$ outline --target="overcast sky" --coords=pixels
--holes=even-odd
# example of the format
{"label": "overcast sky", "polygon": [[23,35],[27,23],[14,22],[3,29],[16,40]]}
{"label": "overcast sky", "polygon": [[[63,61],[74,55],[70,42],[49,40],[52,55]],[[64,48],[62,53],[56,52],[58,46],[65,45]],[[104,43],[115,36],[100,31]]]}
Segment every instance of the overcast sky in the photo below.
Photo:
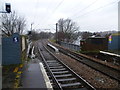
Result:
{"label": "overcast sky", "polygon": [[[33,25],[33,28],[37,29],[49,29],[53,32],[55,32],[55,23],[61,18],[70,18],[80,26],[80,31],[89,31],[94,32],[99,31],[118,30],[118,1],[120,0],[4,0],[4,2],[8,2],[11,3],[11,9],[17,11],[18,14],[25,17],[27,21],[27,29],[31,30],[30,29],[30,27],[31,23],[35,23]],[[38,30],[40,31],[42,30]]]}

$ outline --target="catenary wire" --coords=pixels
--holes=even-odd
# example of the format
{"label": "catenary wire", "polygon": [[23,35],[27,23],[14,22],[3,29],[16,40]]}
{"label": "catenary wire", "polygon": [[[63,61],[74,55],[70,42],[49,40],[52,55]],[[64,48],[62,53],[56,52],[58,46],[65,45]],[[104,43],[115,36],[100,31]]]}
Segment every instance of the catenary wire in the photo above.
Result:
{"label": "catenary wire", "polygon": [[80,10],[76,13],[69,17],[69,18],[73,17],[83,11],[87,9],[97,2],[99,0],[96,0],[94,1],[84,8]]}
{"label": "catenary wire", "polygon": [[112,2],[100,7],[90,11],[83,14],[76,17],[71,18],[74,19],[78,19],[78,18],[88,14],[97,10],[107,7],[107,6],[115,4],[117,1],[118,3],[118,0],[113,2]]}

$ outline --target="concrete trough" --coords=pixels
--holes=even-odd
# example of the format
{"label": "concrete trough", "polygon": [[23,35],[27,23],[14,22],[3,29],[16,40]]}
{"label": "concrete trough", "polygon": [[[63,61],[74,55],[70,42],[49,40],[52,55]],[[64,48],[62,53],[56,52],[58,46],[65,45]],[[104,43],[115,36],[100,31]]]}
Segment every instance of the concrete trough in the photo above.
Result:
{"label": "concrete trough", "polygon": [[57,48],[49,43],[47,45],[53,49],[55,49],[53,50],[57,53],[59,53],[59,52],[58,48]]}

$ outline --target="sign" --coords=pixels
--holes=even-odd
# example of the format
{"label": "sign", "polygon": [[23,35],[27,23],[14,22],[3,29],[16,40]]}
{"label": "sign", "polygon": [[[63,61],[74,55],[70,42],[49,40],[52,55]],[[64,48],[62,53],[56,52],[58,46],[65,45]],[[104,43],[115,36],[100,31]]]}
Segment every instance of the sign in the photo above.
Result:
{"label": "sign", "polygon": [[13,37],[13,42],[18,42],[18,37]]}
{"label": "sign", "polygon": [[110,35],[109,38],[109,43],[113,42],[112,41],[112,35]]}
{"label": "sign", "polygon": [[22,37],[22,51],[26,50],[25,49],[25,37]]}

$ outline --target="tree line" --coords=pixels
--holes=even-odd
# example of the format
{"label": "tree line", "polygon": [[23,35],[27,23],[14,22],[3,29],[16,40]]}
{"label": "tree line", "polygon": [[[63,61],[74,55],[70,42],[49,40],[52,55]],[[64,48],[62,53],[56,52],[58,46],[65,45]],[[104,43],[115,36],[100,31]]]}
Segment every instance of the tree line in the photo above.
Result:
{"label": "tree line", "polygon": [[[41,32],[39,33],[34,30],[33,31],[29,31],[28,34],[31,40],[46,39],[52,38],[56,39],[56,37],[58,41],[62,41],[71,43],[75,41],[73,40],[76,40],[80,35],[82,39],[85,39],[93,35],[98,36],[104,36],[106,37],[110,35],[111,34],[107,32],[106,34],[103,32],[99,32],[93,33],[85,31],[87,32],[82,32],[81,33],[80,28],[77,24],[77,23],[68,18],[69,19],[64,19],[62,18],[58,20],[57,25],[58,23],[57,27],[58,31],[57,33],[47,32]],[[14,33],[24,34],[23,33],[24,30],[25,32],[26,28],[26,23],[27,23],[25,18],[21,16],[19,16],[14,10],[12,13],[8,14],[2,14],[0,18],[1,23],[0,30],[1,30],[3,35],[6,36],[10,36]],[[111,32],[112,33],[115,31]]]}
{"label": "tree line", "polygon": [[6,13],[1,15],[0,19],[1,23],[0,30],[1,30],[3,35],[6,36],[10,36],[14,33],[17,33],[22,34],[26,27],[26,19],[24,17],[20,16],[14,11],[12,13],[8,14]]}

